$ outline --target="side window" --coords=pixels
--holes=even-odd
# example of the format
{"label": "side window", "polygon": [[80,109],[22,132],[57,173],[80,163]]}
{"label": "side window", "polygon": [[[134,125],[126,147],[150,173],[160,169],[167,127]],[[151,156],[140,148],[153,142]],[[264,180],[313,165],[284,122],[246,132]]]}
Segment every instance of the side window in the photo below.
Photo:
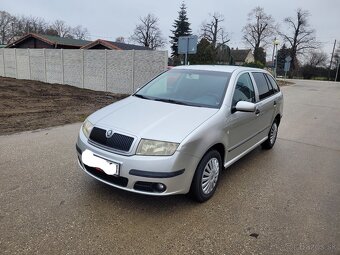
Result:
{"label": "side window", "polygon": [[272,89],[268,83],[263,73],[259,72],[255,72],[253,73],[252,73],[256,83],[259,93],[259,99],[261,100],[266,98],[272,95],[273,93]]}
{"label": "side window", "polygon": [[276,93],[280,91],[280,90],[275,80],[271,75],[265,74],[271,84],[273,88],[275,94]]}
{"label": "side window", "polygon": [[255,103],[255,96],[254,87],[252,83],[252,81],[248,73],[244,73],[238,78],[235,89],[234,96],[233,94],[232,106],[234,106],[240,101],[246,101]]}

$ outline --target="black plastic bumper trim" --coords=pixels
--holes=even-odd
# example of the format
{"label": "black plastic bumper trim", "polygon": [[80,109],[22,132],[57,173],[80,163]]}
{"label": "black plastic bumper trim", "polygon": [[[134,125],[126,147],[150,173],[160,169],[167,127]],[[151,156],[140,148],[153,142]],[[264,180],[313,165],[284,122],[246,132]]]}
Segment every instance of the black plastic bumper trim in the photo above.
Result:
{"label": "black plastic bumper trim", "polygon": [[173,172],[157,172],[145,171],[141,170],[131,169],[129,172],[130,175],[138,176],[142,177],[153,178],[169,178],[174,177],[180,175],[184,173],[185,169],[183,169]]}
{"label": "black plastic bumper trim", "polygon": [[78,145],[76,143],[76,149],[79,154],[82,154],[82,152]]}

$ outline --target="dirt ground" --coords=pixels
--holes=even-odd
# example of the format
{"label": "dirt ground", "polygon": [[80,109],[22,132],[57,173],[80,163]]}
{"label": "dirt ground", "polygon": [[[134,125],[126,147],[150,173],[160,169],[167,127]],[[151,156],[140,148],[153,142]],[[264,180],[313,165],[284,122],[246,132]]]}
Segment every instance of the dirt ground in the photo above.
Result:
{"label": "dirt ground", "polygon": [[50,84],[37,81],[27,80],[19,80],[11,78],[0,77],[0,135],[10,134],[23,131],[33,130],[71,123],[84,121],[87,116],[96,110],[127,96],[123,95],[77,88],[72,86],[56,84]]}

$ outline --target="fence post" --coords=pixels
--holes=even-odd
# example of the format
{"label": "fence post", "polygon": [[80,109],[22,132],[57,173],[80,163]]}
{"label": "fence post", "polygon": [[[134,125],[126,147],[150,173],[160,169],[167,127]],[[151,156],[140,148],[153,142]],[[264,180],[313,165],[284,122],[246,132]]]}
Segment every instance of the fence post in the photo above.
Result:
{"label": "fence post", "polygon": [[136,92],[135,91],[135,50],[132,50],[132,93]]}
{"label": "fence post", "polygon": [[63,53],[63,49],[61,49],[61,62],[62,70],[61,68],[62,76],[62,84],[64,84],[64,60]]}
{"label": "fence post", "polygon": [[3,58],[3,65],[4,73],[4,77],[6,77],[6,73],[5,64],[5,49],[3,49],[3,56],[2,54]]}
{"label": "fence post", "polygon": [[31,80],[31,71],[30,56],[30,50],[31,49],[27,48],[28,59],[28,63],[29,75],[29,80]]}
{"label": "fence post", "polygon": [[47,77],[46,62],[46,50],[44,47],[43,51],[44,63],[44,70],[45,78],[45,82],[47,82]]}
{"label": "fence post", "polygon": [[14,51],[15,61],[15,65],[16,79],[18,79],[18,72],[17,57],[17,50],[15,47]]}
{"label": "fence post", "polygon": [[107,49],[105,49],[105,91],[108,92],[107,85]]}
{"label": "fence post", "polygon": [[82,55],[82,88],[84,88],[84,49],[81,49]]}

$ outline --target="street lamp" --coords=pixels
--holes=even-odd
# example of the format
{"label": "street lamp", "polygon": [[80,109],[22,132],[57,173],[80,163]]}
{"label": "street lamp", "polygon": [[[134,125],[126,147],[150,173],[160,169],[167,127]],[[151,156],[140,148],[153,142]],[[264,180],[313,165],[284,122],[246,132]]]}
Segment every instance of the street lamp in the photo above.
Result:
{"label": "street lamp", "polygon": [[277,76],[277,60],[278,48],[279,42],[275,37],[275,40],[273,41],[275,53],[275,59],[274,74],[275,79]]}

